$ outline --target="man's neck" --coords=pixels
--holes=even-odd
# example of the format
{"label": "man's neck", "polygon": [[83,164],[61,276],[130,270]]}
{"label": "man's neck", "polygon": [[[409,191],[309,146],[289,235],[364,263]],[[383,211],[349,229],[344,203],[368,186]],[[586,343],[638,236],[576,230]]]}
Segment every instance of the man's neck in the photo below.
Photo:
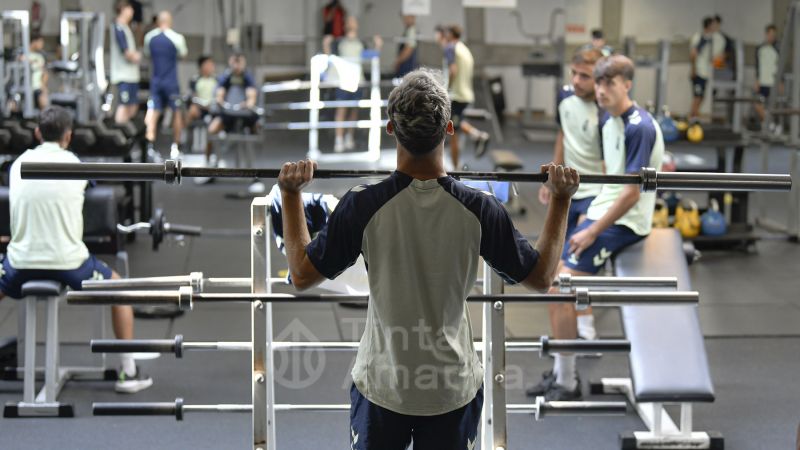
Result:
{"label": "man's neck", "polygon": [[43,145],[54,146],[58,146],[59,148],[64,149],[67,147],[61,144],[61,142],[51,141],[46,141],[41,144]]}
{"label": "man's neck", "polygon": [[620,105],[620,107],[614,111],[609,111],[609,113],[613,116],[618,117],[620,116],[631,108],[634,104],[634,102],[628,97],[626,97]]}
{"label": "man's neck", "polygon": [[397,153],[397,170],[410,176],[415,179],[426,180],[439,178],[447,175],[443,162],[443,146],[441,145],[427,155],[423,156],[414,156],[405,149],[398,148]]}

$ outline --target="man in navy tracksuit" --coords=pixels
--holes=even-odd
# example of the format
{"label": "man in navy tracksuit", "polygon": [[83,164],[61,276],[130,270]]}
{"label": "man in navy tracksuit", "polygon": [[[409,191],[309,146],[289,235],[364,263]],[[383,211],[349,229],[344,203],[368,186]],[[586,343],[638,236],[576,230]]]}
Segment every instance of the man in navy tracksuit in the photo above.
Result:
{"label": "man in navy tracksuit", "polygon": [[146,134],[149,150],[153,147],[157,131],[157,124],[161,113],[166,106],[173,110],[173,142],[170,153],[170,158],[176,158],[180,156],[178,145],[183,127],[183,119],[180,110],[180,91],[177,74],[178,59],[186,56],[188,52],[184,36],[172,30],[172,15],[166,11],[161,11],[158,16],[158,28],[152,30],[145,36],[144,45],[144,53],[150,56],[152,63],[152,73],[150,85],[150,98],[148,102],[148,108],[145,118],[147,128]]}

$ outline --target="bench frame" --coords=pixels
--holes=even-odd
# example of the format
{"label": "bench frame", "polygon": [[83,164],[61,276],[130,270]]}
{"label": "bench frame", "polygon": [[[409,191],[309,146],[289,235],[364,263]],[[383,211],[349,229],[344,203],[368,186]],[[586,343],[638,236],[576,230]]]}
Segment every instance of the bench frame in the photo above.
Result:
{"label": "bench frame", "polygon": [[[118,373],[113,369],[108,369],[105,354],[100,355],[100,364],[96,366],[60,366],[59,308],[63,295],[53,297],[47,296],[28,296],[18,305],[18,336],[24,336],[24,340],[18,340],[18,355],[24,355],[24,366],[12,371],[10,375],[16,378],[21,371],[23,375],[23,399],[19,402],[8,402],[5,406],[3,416],[7,418],[34,417],[74,417],[73,405],[58,401],[58,396],[67,381],[80,379],[87,380],[115,380]],[[36,367],[37,304],[40,300],[47,303],[46,335],[45,340],[45,368]],[[105,326],[108,307],[97,309],[99,316],[95,324],[95,335],[105,336]],[[44,373],[44,386],[36,394],[35,385],[37,374]]]}

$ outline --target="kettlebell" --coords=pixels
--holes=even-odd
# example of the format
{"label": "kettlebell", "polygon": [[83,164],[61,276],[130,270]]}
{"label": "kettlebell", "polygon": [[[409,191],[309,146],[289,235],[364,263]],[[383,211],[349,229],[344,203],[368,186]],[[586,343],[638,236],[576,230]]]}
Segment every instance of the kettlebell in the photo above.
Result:
{"label": "kettlebell", "polygon": [[728,229],[724,215],[720,212],[718,203],[716,199],[711,199],[708,210],[701,215],[701,231],[703,235],[716,236],[724,235]]}
{"label": "kettlebell", "polygon": [[656,201],[653,217],[652,224],[653,228],[669,228],[669,209],[667,203],[662,199],[658,198]]}
{"label": "kettlebell", "polygon": [[693,238],[699,235],[701,230],[701,224],[699,211],[696,202],[689,200],[684,200],[676,207],[674,227],[678,229],[683,238]]}
{"label": "kettlebell", "polygon": [[695,143],[701,142],[704,138],[704,134],[702,126],[698,123],[694,123],[688,127],[686,133],[688,141]]}

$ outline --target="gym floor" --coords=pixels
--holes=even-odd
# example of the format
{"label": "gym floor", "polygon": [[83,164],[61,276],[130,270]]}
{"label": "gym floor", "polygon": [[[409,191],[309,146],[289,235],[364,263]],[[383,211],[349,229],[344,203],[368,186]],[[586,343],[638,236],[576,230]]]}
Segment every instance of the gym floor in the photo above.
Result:
{"label": "gym floor", "polygon": [[[800,298],[795,291],[800,274],[800,246],[770,234],[751,251],[704,251],[701,259],[690,266],[693,288],[701,293],[699,312],[716,393],[716,403],[695,406],[694,429],[722,432],[728,449],[793,449],[800,414],[795,380],[800,342]],[[191,448],[195,450],[248,448],[249,416],[245,414],[189,414],[182,423],[168,417],[91,417],[92,401],[169,401],[182,396],[188,404],[249,402],[249,358],[246,353],[190,353],[180,360],[170,355],[139,362],[155,380],[154,387],[129,397],[114,393],[111,382],[69,382],[60,398],[75,405],[75,419],[0,419],[0,437],[14,449],[69,448],[92,449]],[[155,185],[155,198],[171,221],[204,226],[204,236],[170,243],[154,254],[144,236],[129,246],[132,276],[178,275],[200,270],[208,276],[249,276],[249,201],[226,199],[224,194],[246,189],[245,181],[220,180],[201,187],[187,180],[180,186]],[[552,417],[535,423],[531,415],[516,414],[509,417],[510,448],[543,449],[619,449],[618,433],[644,429],[635,413],[622,417]],[[311,352],[282,353],[276,362],[280,378],[276,396],[279,403],[347,403],[352,353],[338,351],[322,354]],[[138,320],[136,334],[140,338],[163,338],[181,334],[189,341],[249,340],[249,311],[245,305],[201,305],[177,320]],[[274,307],[276,334],[286,339],[356,340],[364,326],[364,312],[332,305],[280,304]],[[279,449],[348,448],[348,415],[343,412],[309,413],[278,413],[277,434]],[[72,365],[92,360],[87,345],[94,316],[87,307],[64,306],[61,319],[62,363]],[[507,317],[507,333],[510,339],[529,339],[549,332],[545,308],[518,304]],[[278,132],[269,140],[280,144],[259,152],[258,165],[269,168],[303,157],[307,143],[305,133]],[[508,402],[527,402],[523,389],[551,364],[534,353],[512,353],[507,362],[524,376],[509,383]],[[523,141],[517,128],[508,126],[504,144],[492,147],[514,149],[530,171],[551,158],[551,144]],[[578,360],[583,383],[603,376],[628,376],[627,357],[621,354]],[[520,192],[528,213],[514,220],[525,236],[538,234],[544,210],[535,198],[538,186],[523,185]],[[615,309],[595,311],[600,337],[622,337],[619,315]],[[750,204],[754,215],[759,202],[775,221],[784,221],[788,194],[771,194]],[[15,301],[0,301],[0,336],[16,335]],[[340,195],[354,184],[353,180],[315,181],[312,190]],[[19,400],[22,392],[22,382],[0,382],[0,402]],[[330,168],[392,168],[395,153],[388,149],[378,164],[326,165]],[[784,172],[788,166],[789,150],[776,149],[771,155],[771,173]],[[467,145],[464,158],[471,170],[491,170],[489,158],[476,160]],[[757,149],[747,149],[744,170],[760,172]],[[715,158],[714,150],[690,150],[703,158]],[[274,256],[275,271],[287,266],[279,255]],[[480,334],[480,314],[475,310],[473,329]],[[383,148],[390,148],[390,140],[383,139]],[[678,154],[688,149],[669,148]]]}

